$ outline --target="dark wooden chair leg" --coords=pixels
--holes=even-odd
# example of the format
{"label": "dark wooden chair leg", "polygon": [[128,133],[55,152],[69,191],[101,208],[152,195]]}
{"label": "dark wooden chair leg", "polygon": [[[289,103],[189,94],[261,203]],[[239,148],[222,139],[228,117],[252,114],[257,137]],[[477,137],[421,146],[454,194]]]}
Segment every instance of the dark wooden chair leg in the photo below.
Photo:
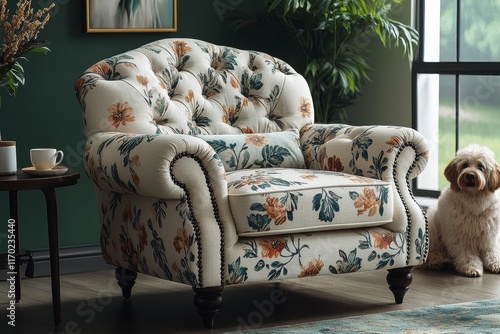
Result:
{"label": "dark wooden chair leg", "polygon": [[409,289],[409,287],[412,282],[413,278],[411,272],[413,269],[413,267],[406,267],[404,268],[392,269],[388,270],[387,280],[390,290],[394,293],[395,301],[398,305],[403,303],[404,296]]}
{"label": "dark wooden chair leg", "polygon": [[223,289],[223,286],[214,287],[200,288],[192,287],[196,294],[194,298],[194,303],[198,310],[202,318],[204,327],[208,329],[213,328],[214,323],[214,319],[219,310],[220,305],[222,304],[223,300],[221,293]]}
{"label": "dark wooden chair leg", "polygon": [[124,298],[129,298],[131,295],[131,290],[135,283],[135,279],[137,278],[137,273],[134,271],[128,269],[122,268],[117,268],[115,272],[115,276],[122,291],[122,294]]}

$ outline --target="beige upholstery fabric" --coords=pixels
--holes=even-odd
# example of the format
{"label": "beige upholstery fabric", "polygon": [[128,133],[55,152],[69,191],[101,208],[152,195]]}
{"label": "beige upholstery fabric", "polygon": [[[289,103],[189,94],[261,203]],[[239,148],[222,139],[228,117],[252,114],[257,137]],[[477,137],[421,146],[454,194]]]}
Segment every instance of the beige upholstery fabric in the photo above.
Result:
{"label": "beige upholstery fabric", "polygon": [[[424,213],[413,197],[409,183],[426,165],[428,147],[422,135],[410,128],[379,126],[350,126],[338,124],[313,125],[313,107],[307,82],[285,62],[261,52],[239,50],[192,39],[163,39],[100,61],[83,73],[76,83],[77,96],[82,107],[88,141],[84,154],[84,166],[89,178],[96,187],[101,227],[101,246],[106,261],[119,267],[199,287],[208,287],[278,279],[412,266],[422,263],[427,255],[427,225]],[[227,172],[217,151],[198,135],[242,135],[282,132],[288,130],[298,131],[306,169],[261,170],[258,164],[276,158],[272,152],[285,152],[275,143],[250,169]],[[271,189],[258,182],[255,196],[234,200],[240,189],[235,182],[249,179],[247,173],[267,173],[267,178],[275,172],[291,184],[304,175],[317,175],[316,181],[308,180],[310,188],[294,188],[295,204],[291,193],[283,189]],[[269,218],[269,224],[261,234],[253,228]],[[288,230],[280,230],[293,221],[293,226]],[[336,219],[325,224],[334,214]],[[308,233],[295,233],[310,228]],[[376,217],[378,222],[367,221]]]}

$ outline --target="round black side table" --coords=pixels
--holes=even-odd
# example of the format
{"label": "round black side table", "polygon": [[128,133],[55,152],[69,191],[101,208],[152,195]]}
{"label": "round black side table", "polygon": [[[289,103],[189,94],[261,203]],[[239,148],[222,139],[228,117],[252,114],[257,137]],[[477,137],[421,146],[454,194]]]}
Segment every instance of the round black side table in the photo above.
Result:
{"label": "round black side table", "polygon": [[[46,201],[50,260],[51,274],[52,296],[54,322],[57,327],[61,324],[61,311],[60,288],[59,265],[58,228],[55,188],[66,187],[76,184],[80,176],[79,172],[73,170],[69,170],[63,174],[51,176],[34,177],[27,174],[20,170],[14,175],[4,176],[0,176],[0,191],[9,191],[10,221],[14,220],[15,251],[16,255],[20,253],[18,199],[18,191],[31,190],[41,190],[44,194]],[[16,276],[15,285],[16,289],[15,294],[16,301],[21,301],[21,286],[20,261],[16,261],[15,268]]]}

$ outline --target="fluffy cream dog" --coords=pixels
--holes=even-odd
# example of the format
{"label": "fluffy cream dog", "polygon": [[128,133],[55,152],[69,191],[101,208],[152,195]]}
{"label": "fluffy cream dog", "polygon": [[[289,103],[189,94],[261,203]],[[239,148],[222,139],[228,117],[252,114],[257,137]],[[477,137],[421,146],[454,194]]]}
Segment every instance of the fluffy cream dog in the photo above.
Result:
{"label": "fluffy cream dog", "polygon": [[472,277],[483,276],[483,267],[494,273],[500,273],[500,190],[496,191],[500,186],[500,166],[495,160],[495,155],[490,149],[476,144],[472,144],[459,151],[456,156],[445,169],[445,176],[451,185],[442,191],[436,207],[431,208],[428,213],[430,246],[428,260],[424,266],[437,269],[451,264],[459,273]]}

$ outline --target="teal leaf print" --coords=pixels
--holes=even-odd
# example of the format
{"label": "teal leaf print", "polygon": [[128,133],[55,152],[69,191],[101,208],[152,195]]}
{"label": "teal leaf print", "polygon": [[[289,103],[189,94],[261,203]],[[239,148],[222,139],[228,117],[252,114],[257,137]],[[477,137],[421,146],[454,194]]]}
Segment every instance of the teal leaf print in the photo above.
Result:
{"label": "teal leaf print", "polygon": [[368,259],[369,263],[370,262],[376,259],[377,255],[378,254],[374,251],[372,251],[369,256]]}
{"label": "teal leaf print", "polygon": [[290,151],[287,148],[276,145],[265,145],[262,150],[261,155],[263,159],[261,160],[256,160],[253,164],[259,166],[262,168],[269,168],[279,166],[281,165],[286,157],[291,155]]}
{"label": "teal leaf print", "polygon": [[115,218],[116,209],[121,202],[122,201],[123,193],[115,192],[110,192],[109,195],[111,198],[109,202],[109,206],[111,210],[112,214],[111,218],[114,220]]}
{"label": "teal leaf print", "polygon": [[229,148],[224,140],[218,139],[220,140],[215,140],[207,141],[213,148],[216,152],[217,153],[219,154],[224,151],[231,148]]}
{"label": "teal leaf print", "polygon": [[372,132],[367,131],[366,132],[359,136],[355,139],[353,141],[353,147],[352,151],[355,152],[355,160],[358,160],[360,155],[365,161],[368,161],[368,148],[372,145],[373,141],[369,136]]}
{"label": "teal leaf print", "polygon": [[336,264],[337,266],[335,267],[332,265],[329,266],[329,271],[334,274],[350,273],[359,271],[361,269],[361,265],[362,259],[357,256],[357,250],[356,248],[347,255],[343,250],[339,250],[339,254],[342,260],[337,261]]}
{"label": "teal leaf print", "polygon": [[423,253],[424,238],[424,234],[422,228],[419,228],[418,234],[418,238],[415,241],[416,251],[418,255],[416,259],[418,260],[422,259]]}
{"label": "teal leaf print", "polygon": [[166,217],[166,212],[167,204],[165,200],[159,200],[152,204],[152,208],[159,226],[160,228],[163,227],[163,221]]}
{"label": "teal leaf print", "polygon": [[390,266],[394,265],[394,256],[387,252],[384,252],[381,257],[381,259],[378,264],[376,268],[377,269],[381,269],[387,267],[388,265]]}
{"label": "teal leaf print", "polygon": [[228,183],[228,187],[236,189],[251,185],[250,189],[256,192],[259,188],[262,189],[270,188],[272,185],[285,187],[289,187],[292,185],[298,185],[305,184],[305,182],[293,181],[288,181],[284,179],[276,177],[271,177],[272,172],[262,172],[258,171],[250,175],[243,177],[239,180],[236,180]]}
{"label": "teal leaf print", "polygon": [[118,148],[120,155],[124,156],[123,161],[124,162],[123,166],[126,167],[128,164],[130,160],[129,156],[130,156],[131,151],[138,146],[145,140],[148,142],[150,142],[155,139],[158,135],[139,135],[141,136],[136,136],[130,137],[123,141],[123,142]]}
{"label": "teal leaf print", "polygon": [[202,86],[202,95],[206,97],[209,97],[220,93],[223,87],[219,84],[217,72],[213,69],[209,68],[207,73],[206,74],[200,73],[198,76]]}
{"label": "teal leaf print", "polygon": [[374,164],[370,165],[370,169],[368,172],[378,179],[382,179],[382,177],[383,173],[388,169],[387,165],[389,161],[387,157],[384,157],[384,151],[381,151],[379,155],[377,157],[373,156],[372,159],[373,163]]}
{"label": "teal leaf print", "polygon": [[251,241],[247,242],[242,242],[245,244],[251,247],[249,248],[244,248],[245,253],[244,258],[256,258],[258,257],[257,252],[257,243],[254,241]]}
{"label": "teal leaf print", "polygon": [[165,252],[165,248],[164,244],[163,239],[159,237],[157,231],[153,227],[152,222],[149,218],[148,223],[148,227],[152,232],[153,240],[151,240],[150,244],[152,248],[154,261],[156,262],[163,271],[167,279],[172,280],[173,277],[168,267],[168,263]]}
{"label": "teal leaf print", "polygon": [[193,119],[193,120],[198,127],[209,127],[212,121],[209,117],[203,116],[199,112],[195,112]]}
{"label": "teal leaf print", "polygon": [[251,203],[250,209],[253,211],[257,211],[264,212],[266,211],[262,203],[257,202],[252,204]]}
{"label": "teal leaf print", "polygon": [[315,211],[319,211],[319,220],[327,222],[332,222],[335,216],[335,212],[339,212],[340,208],[338,201],[341,197],[337,195],[332,191],[325,191],[325,189],[322,189],[322,193],[316,194],[313,199],[313,208]]}
{"label": "teal leaf print", "polygon": [[231,153],[229,160],[226,160],[228,167],[234,170],[247,168],[247,165],[250,159],[250,153],[247,152],[248,147],[245,143],[241,148],[238,153],[235,149],[237,145],[236,143],[231,143],[228,145],[225,140],[219,139],[214,140],[208,140],[207,143],[212,146],[216,153],[220,155],[226,151],[230,151]]}
{"label": "teal leaf print", "polygon": [[269,229],[269,225],[271,221],[270,215],[252,214],[249,216],[247,216],[248,225],[254,230],[257,231],[264,231]]}
{"label": "teal leaf print", "polygon": [[388,199],[389,189],[390,188],[381,186],[382,187],[378,187],[379,191],[379,197],[378,199],[380,202],[379,212],[380,216],[383,216],[384,210],[384,204],[386,204],[388,203]]}
{"label": "teal leaf print", "polygon": [[111,167],[111,173],[113,182],[115,183],[123,189],[134,193],[136,192],[136,189],[130,181],[126,183],[120,178],[118,168],[116,163],[114,163]]}
{"label": "teal leaf print", "polygon": [[247,267],[243,267],[240,265],[241,259],[239,256],[238,259],[234,262],[232,264],[228,264],[228,276],[227,283],[230,284],[237,284],[245,282],[248,278],[248,274],[247,273],[248,269]]}
{"label": "teal leaf print", "polygon": [[258,90],[262,88],[263,84],[261,80],[263,75],[252,73],[250,76],[248,71],[245,71],[242,75],[241,82],[240,80],[242,92],[243,97],[244,96],[251,96],[250,91],[253,90]]}
{"label": "teal leaf print", "polygon": [[280,203],[284,205],[286,209],[287,213],[287,218],[289,221],[293,221],[293,213],[298,207],[298,200],[300,196],[303,196],[302,193],[296,192],[298,193],[286,192],[285,196],[284,196],[280,199]]}
{"label": "teal leaf print", "polygon": [[265,268],[265,264],[264,260],[261,259],[261,261],[260,259],[256,265],[255,264],[254,271],[258,272]]}

